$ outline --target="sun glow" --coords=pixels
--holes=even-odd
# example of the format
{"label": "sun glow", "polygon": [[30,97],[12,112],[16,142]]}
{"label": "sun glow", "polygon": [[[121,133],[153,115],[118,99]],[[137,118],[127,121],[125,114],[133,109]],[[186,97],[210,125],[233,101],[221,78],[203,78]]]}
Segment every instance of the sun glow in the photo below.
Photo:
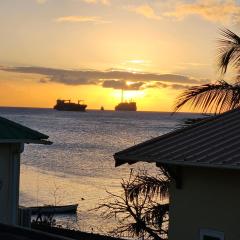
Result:
{"label": "sun glow", "polygon": [[125,71],[134,72],[138,72],[147,71],[150,65],[151,65],[151,61],[142,59],[130,59],[132,60],[127,60],[123,62],[122,63],[117,65],[117,68],[127,70]]}
{"label": "sun glow", "polygon": [[145,60],[135,59],[136,60],[131,60],[127,61],[127,63],[134,64],[144,64],[147,62]]}
{"label": "sun glow", "polygon": [[129,86],[135,83],[135,82],[130,81],[126,81],[126,84]]}
{"label": "sun glow", "polygon": [[[128,91],[124,91],[123,98],[123,100],[128,102],[131,101],[136,101],[140,99],[144,98],[145,94],[146,93],[142,90],[126,90]],[[120,102],[121,100],[122,95],[122,91],[120,90],[114,90],[112,94],[112,96]]]}

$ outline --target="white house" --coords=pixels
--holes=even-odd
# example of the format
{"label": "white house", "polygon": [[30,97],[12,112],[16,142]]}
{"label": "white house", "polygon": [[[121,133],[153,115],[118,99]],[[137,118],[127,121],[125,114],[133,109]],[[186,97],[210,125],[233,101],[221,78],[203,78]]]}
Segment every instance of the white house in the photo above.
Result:
{"label": "white house", "polygon": [[4,118],[0,117],[0,223],[9,224],[18,224],[18,216],[19,194],[19,186],[20,164],[20,155],[24,149],[24,144],[28,143],[43,144],[52,144],[48,140],[47,142],[48,136],[38,132],[14,122]]}
{"label": "white house", "polygon": [[114,156],[117,165],[125,163],[131,164],[140,161],[151,162],[155,162],[157,166],[163,166],[171,175],[172,179],[170,189],[170,211],[169,240],[240,240],[240,230],[239,226],[240,218],[240,109],[236,109],[200,122],[192,126],[175,131],[142,143],[117,153]]}

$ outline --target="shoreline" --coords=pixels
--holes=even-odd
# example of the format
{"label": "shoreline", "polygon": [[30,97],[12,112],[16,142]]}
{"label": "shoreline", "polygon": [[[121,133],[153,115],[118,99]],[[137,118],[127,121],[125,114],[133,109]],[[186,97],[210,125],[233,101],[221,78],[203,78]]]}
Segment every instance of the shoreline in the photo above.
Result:
{"label": "shoreline", "polygon": [[[38,206],[46,204],[60,205],[65,204],[73,204],[78,203],[79,205],[76,215],[69,216],[67,215],[60,215],[56,217],[57,223],[66,226],[70,226],[80,230],[89,231],[95,230],[93,232],[99,233],[100,229],[104,229],[104,225],[108,225],[108,228],[102,231],[105,232],[111,228],[111,220],[104,224],[104,220],[99,221],[101,213],[89,212],[89,210],[95,208],[100,201],[106,199],[108,196],[105,190],[105,188],[99,189],[99,184],[92,185],[92,177],[86,177],[85,179],[67,176],[58,176],[49,171],[39,170],[35,167],[34,167],[23,164],[21,166],[20,189],[20,205],[29,207],[30,206]],[[117,193],[118,188],[112,187],[112,189],[107,189],[116,193]],[[106,179],[101,181],[103,183],[108,180]],[[96,179],[99,183],[99,179]]]}

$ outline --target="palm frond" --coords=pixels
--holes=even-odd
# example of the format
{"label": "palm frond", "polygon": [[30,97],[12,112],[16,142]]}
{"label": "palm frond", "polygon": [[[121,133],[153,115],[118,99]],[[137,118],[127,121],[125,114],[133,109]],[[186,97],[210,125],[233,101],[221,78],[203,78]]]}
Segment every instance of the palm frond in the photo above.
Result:
{"label": "palm frond", "polygon": [[219,42],[218,51],[218,67],[222,74],[225,74],[227,70],[229,65],[232,64],[232,66],[238,69],[239,72],[240,64],[240,37],[228,29],[221,29],[220,32],[223,38],[218,41]]}
{"label": "palm frond", "polygon": [[186,90],[178,97],[174,109],[174,113],[181,109],[185,105],[190,105],[193,109],[197,109],[202,110],[203,113],[210,112],[220,113],[226,111],[236,108],[240,105],[240,86],[239,82],[232,85],[222,80],[214,84],[208,84],[197,86],[193,86]]}
{"label": "palm frond", "polygon": [[169,195],[169,181],[164,178],[158,177],[160,178],[144,175],[138,175],[133,183],[128,186],[128,195],[131,201],[136,198],[141,194],[151,197],[159,197],[162,199],[167,198]]}
{"label": "palm frond", "polygon": [[158,203],[153,206],[147,211],[146,212],[144,218],[145,216],[145,221],[149,224],[151,224],[158,227],[158,229],[162,229],[165,221],[168,221],[169,203],[164,204],[160,204]]}

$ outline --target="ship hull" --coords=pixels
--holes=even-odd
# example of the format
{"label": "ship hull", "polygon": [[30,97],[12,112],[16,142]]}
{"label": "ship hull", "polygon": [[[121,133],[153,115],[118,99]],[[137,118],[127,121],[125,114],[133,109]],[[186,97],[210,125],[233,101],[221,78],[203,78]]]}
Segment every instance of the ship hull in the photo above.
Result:
{"label": "ship hull", "polygon": [[129,103],[120,103],[115,107],[115,111],[137,111],[136,103],[135,102],[131,102]]}
{"label": "ship hull", "polygon": [[73,105],[71,104],[72,105],[68,104],[63,104],[65,105],[55,105],[54,108],[55,110],[62,111],[79,111],[83,112],[87,110],[86,109],[87,105],[83,105],[77,104]]}

